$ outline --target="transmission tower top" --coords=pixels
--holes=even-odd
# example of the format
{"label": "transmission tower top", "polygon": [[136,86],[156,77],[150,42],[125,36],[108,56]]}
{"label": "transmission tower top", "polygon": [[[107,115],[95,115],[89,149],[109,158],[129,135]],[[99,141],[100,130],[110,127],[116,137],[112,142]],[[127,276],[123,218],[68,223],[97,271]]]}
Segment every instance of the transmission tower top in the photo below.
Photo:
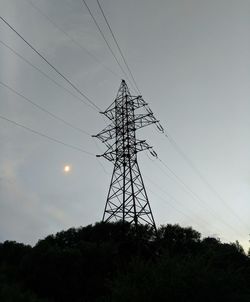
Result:
{"label": "transmission tower top", "polygon": [[132,96],[125,81],[123,79],[114,102],[102,113],[110,120],[110,124],[94,137],[98,138],[106,145],[107,149],[103,154],[96,156],[105,158],[113,163],[114,167],[103,217],[104,222],[121,220],[135,225],[136,229],[139,224],[147,224],[155,229],[156,227],[138,163],[137,158],[137,153],[148,149],[152,156],[157,157],[156,153],[153,149],[145,140],[136,139],[136,131],[154,123],[159,131],[164,132],[163,128],[153,114],[147,103],[143,100],[142,96]]}

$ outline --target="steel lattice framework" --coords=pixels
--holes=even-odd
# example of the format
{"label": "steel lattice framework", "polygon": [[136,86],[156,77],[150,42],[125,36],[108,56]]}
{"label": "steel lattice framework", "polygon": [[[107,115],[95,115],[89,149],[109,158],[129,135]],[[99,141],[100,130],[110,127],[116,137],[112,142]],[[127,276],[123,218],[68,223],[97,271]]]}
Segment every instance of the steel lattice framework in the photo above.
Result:
{"label": "steel lattice framework", "polygon": [[98,134],[94,136],[107,146],[106,152],[101,155],[97,155],[97,157],[103,157],[112,162],[114,167],[109,190],[104,212],[103,217],[104,222],[120,220],[135,224],[136,229],[139,224],[147,224],[156,229],[155,223],[137,160],[137,153],[148,149],[152,155],[157,157],[157,155],[150,145],[148,145],[145,140],[140,140],[136,138],[136,130],[155,123],[159,131],[163,132],[163,128],[155,118],[147,103],[143,100],[141,96],[132,96],[125,81],[123,79],[114,102],[108,107],[106,111],[102,112],[111,122],[107,127]]}

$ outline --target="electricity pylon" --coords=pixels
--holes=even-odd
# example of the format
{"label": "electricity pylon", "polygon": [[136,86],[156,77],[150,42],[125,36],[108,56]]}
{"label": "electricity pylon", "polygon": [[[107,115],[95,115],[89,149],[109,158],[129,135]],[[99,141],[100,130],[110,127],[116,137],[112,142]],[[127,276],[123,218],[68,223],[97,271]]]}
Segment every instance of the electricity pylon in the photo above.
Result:
{"label": "electricity pylon", "polygon": [[136,230],[139,224],[146,224],[156,229],[155,223],[137,160],[137,153],[148,149],[152,155],[158,157],[154,150],[147,144],[145,140],[140,140],[136,138],[136,130],[155,123],[159,131],[163,132],[163,128],[155,118],[147,103],[143,100],[141,96],[132,96],[125,81],[123,79],[114,102],[108,107],[106,111],[101,112],[112,122],[98,134],[94,136],[107,146],[106,152],[101,155],[97,155],[97,157],[103,157],[112,162],[114,167],[103,216],[103,222],[122,220],[135,225]]}

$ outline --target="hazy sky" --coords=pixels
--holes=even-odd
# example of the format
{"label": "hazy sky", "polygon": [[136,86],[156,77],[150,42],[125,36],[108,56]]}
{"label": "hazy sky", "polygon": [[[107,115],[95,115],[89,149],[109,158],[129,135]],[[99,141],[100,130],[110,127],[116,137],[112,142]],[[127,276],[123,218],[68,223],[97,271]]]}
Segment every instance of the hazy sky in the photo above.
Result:
{"label": "hazy sky", "polygon": [[[191,225],[205,236],[214,235],[231,242],[237,239],[247,248],[250,230],[250,141],[249,137],[250,121],[250,0],[100,0],[135,77],[144,98],[164,127],[221,198],[216,195],[201,179],[163,135],[152,126],[140,132],[140,137],[148,140],[160,157],[197,196],[190,194],[159,161],[154,160],[145,154],[139,154],[139,161],[157,225],[171,223],[178,223],[183,226]],[[0,241],[9,239],[34,244],[38,239],[55,232],[74,226],[86,225],[100,220],[102,216],[113,165],[102,158],[99,163],[96,158],[49,141],[0,119]],[[26,0],[0,0],[0,11],[2,16],[103,110],[113,102],[123,76],[81,0],[31,0],[34,4],[67,34],[65,34],[53,25]],[[102,116],[56,85],[25,62],[0,43],[0,80],[48,110],[89,133],[96,134],[106,126]],[[0,85],[0,115],[60,140],[96,154],[104,150],[102,144],[60,122],[47,115]],[[78,94],[13,33],[2,21],[0,31],[0,41],[5,43],[73,93]],[[117,55],[117,51],[95,1],[87,0],[89,5]],[[72,170],[67,174],[63,173],[64,164],[71,164]],[[70,41],[69,36],[82,47]]]}

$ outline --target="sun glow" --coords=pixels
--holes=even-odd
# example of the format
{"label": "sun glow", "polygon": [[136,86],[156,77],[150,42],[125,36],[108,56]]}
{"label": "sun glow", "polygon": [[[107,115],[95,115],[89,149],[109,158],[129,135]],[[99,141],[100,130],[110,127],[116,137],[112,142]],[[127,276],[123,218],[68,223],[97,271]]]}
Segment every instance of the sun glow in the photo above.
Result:
{"label": "sun glow", "polygon": [[69,165],[65,165],[63,169],[65,173],[69,173],[71,170],[71,166]]}

